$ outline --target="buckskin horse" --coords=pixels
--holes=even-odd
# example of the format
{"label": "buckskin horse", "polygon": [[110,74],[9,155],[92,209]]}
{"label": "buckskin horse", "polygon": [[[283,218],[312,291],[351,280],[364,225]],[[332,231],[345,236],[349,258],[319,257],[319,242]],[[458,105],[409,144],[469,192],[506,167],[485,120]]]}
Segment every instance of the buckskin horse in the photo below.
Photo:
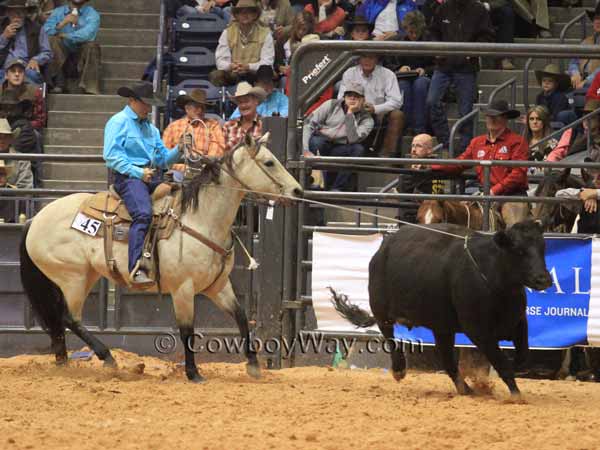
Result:
{"label": "buckskin horse", "polygon": [[[188,379],[193,382],[205,381],[196,366],[193,351],[194,315],[194,295],[203,294],[235,319],[245,343],[248,375],[260,378],[260,369],[256,353],[250,344],[248,322],[244,309],[237,301],[229,278],[234,262],[231,228],[242,200],[249,190],[268,198],[296,198],[302,194],[302,189],[266,146],[268,134],[257,141],[246,135],[245,140],[220,160],[209,183],[201,183],[202,172],[194,177],[183,189],[182,211],[176,228],[170,237],[157,243],[157,251],[160,262],[160,286],[162,293],[171,293],[176,317],[185,351],[185,370]],[[91,194],[79,193],[60,198],[47,205],[26,226],[21,245],[21,277],[24,288],[39,321],[50,337],[57,364],[67,364],[65,329],[69,329],[86,343],[106,366],[117,367],[109,348],[81,324],[82,312],[85,300],[92,287],[102,276],[115,280],[108,268],[104,253],[103,240],[89,236],[70,227],[79,207]],[[127,242],[114,242],[114,254],[123,278],[127,278]],[[215,249],[231,249],[219,253]]]}

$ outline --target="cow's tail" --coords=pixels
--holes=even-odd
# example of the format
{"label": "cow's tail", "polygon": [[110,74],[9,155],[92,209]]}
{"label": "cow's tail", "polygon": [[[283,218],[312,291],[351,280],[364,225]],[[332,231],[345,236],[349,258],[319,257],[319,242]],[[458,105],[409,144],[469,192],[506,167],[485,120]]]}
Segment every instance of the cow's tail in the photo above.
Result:
{"label": "cow's tail", "polygon": [[35,314],[42,327],[50,336],[53,340],[58,337],[64,334],[65,327],[64,320],[67,314],[67,306],[61,289],[52,281],[38,268],[29,255],[26,245],[26,241],[31,223],[30,221],[25,225],[22,239],[20,245],[20,264],[21,282]]}
{"label": "cow's tail", "polygon": [[340,315],[359,328],[367,328],[376,324],[375,318],[366,311],[357,306],[350,303],[346,294],[339,294],[333,289],[330,286],[329,289],[332,295],[332,303]]}

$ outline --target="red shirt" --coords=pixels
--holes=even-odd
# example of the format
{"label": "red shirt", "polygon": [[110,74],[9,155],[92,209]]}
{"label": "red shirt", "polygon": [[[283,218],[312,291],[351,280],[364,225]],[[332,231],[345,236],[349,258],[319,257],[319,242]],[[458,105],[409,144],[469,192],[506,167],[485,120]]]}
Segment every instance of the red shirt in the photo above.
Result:
{"label": "red shirt", "polygon": [[[528,160],[528,146],[526,140],[520,135],[513,132],[507,128],[496,139],[494,143],[490,142],[487,135],[478,136],[472,139],[468,147],[457,159],[466,160]],[[495,195],[509,195],[528,189],[527,172],[527,167],[492,166],[490,171],[491,193]],[[450,166],[432,165],[431,169],[453,174],[459,174],[469,166]],[[483,166],[475,166],[479,182],[483,185]]]}
{"label": "red shirt", "polygon": [[323,34],[332,32],[336,28],[343,25],[346,18],[346,14],[344,10],[340,7],[336,7],[332,14],[328,15],[325,20],[318,22],[318,11],[316,12],[311,4],[307,4],[304,9],[315,17],[317,21],[314,28],[314,32],[318,34]]}
{"label": "red shirt", "polygon": [[592,82],[592,83],[588,89],[585,96],[586,100],[600,100],[600,73],[599,73],[597,74],[596,74]]}

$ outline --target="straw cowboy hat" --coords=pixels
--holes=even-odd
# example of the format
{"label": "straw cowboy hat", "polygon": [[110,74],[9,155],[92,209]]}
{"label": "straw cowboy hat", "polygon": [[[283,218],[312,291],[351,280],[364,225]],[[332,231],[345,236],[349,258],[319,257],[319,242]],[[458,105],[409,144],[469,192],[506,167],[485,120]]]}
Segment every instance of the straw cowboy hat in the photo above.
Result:
{"label": "straw cowboy hat", "polygon": [[510,119],[514,119],[520,116],[519,110],[509,109],[508,101],[500,99],[501,100],[495,100],[488,105],[482,108],[482,112],[487,116],[495,117],[500,116],[504,116]]}
{"label": "straw cowboy hat", "polygon": [[253,0],[239,0],[237,4],[232,8],[232,14],[236,14],[242,9],[255,9],[258,14],[262,13],[261,12],[261,9],[257,1]]}
{"label": "straw cowboy hat", "polygon": [[160,107],[165,105],[164,100],[156,96],[153,91],[153,87],[151,83],[145,82],[140,82],[130,87],[126,86],[121,87],[117,90],[117,94],[122,97],[131,98],[141,101],[147,104],[152,106],[156,106]]}
{"label": "straw cowboy hat", "polygon": [[305,43],[309,42],[318,41],[320,40],[320,36],[317,34],[309,34],[302,37],[301,42],[301,43]]}
{"label": "straw cowboy hat", "polygon": [[265,99],[267,95],[263,88],[258,87],[254,87],[247,82],[243,81],[245,82],[241,82],[237,85],[235,93],[229,96],[233,102],[237,104],[237,98],[248,95],[254,95],[261,103]]}
{"label": "straw cowboy hat", "polygon": [[20,128],[16,128],[13,130],[10,125],[7,119],[5,118],[0,118],[0,136],[1,134],[8,135],[12,135],[13,138],[16,139],[19,137],[21,130]]}
{"label": "straw cowboy hat", "polygon": [[188,103],[194,103],[199,104],[205,106],[209,104],[206,99],[207,95],[204,89],[197,88],[193,89],[189,95],[187,94],[180,95],[176,98],[175,102],[177,107],[184,109]]}
{"label": "straw cowboy hat", "polygon": [[7,176],[10,176],[12,173],[14,169],[14,166],[12,165],[7,165],[4,160],[0,160],[0,174],[3,173]]}
{"label": "straw cowboy hat", "polygon": [[538,83],[541,85],[543,78],[551,78],[555,80],[558,86],[558,90],[562,91],[569,90],[571,86],[571,82],[570,77],[566,74],[560,71],[557,65],[553,64],[549,64],[542,70],[536,70],[535,73]]}

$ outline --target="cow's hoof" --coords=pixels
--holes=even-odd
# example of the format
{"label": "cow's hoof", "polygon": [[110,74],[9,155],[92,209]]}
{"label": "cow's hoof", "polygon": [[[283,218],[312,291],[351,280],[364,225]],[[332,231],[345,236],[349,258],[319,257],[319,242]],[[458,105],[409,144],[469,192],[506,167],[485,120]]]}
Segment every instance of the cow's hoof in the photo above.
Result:
{"label": "cow's hoof", "polygon": [[205,383],[206,381],[206,379],[201,375],[197,372],[195,373],[188,373],[187,376],[188,380],[192,383],[199,384]]}
{"label": "cow's hoof", "polygon": [[407,372],[406,370],[402,370],[400,371],[392,371],[393,378],[398,382],[405,378]]}
{"label": "cow's hoof", "polygon": [[249,376],[255,379],[260,379],[261,377],[261,371],[260,367],[256,364],[253,364],[247,363],[246,367],[247,373]]}

